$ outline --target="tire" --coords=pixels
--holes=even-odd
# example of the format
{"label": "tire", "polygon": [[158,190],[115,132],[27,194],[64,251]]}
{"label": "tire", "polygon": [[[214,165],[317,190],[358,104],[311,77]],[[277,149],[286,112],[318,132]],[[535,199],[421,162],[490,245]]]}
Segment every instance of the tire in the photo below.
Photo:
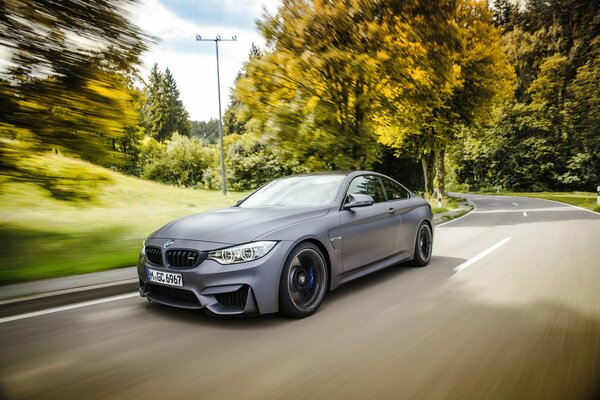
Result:
{"label": "tire", "polygon": [[317,310],[325,296],[328,288],[328,283],[329,277],[326,262],[320,249],[315,245],[309,242],[304,242],[296,246],[290,253],[284,265],[280,281],[279,290],[279,312],[284,315],[295,318],[303,318],[312,314]]}
{"label": "tire", "polygon": [[414,253],[414,257],[412,263],[413,266],[419,267],[423,267],[429,264],[432,254],[433,237],[432,233],[431,228],[428,223],[424,222],[418,227],[416,239]]}

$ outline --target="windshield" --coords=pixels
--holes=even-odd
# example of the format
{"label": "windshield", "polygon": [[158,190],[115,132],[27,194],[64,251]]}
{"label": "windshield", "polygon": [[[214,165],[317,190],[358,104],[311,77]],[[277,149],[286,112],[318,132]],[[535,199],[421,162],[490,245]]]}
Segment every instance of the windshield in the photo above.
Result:
{"label": "windshield", "polygon": [[314,176],[303,176],[291,177],[271,182],[247,198],[239,207],[285,206],[301,206],[305,207],[316,206],[326,206],[331,204],[334,200],[341,184],[345,177],[344,175],[318,175]]}

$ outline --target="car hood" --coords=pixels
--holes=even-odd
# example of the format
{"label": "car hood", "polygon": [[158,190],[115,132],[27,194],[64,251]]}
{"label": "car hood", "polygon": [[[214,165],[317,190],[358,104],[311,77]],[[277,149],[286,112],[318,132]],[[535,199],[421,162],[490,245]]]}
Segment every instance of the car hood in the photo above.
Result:
{"label": "car hood", "polygon": [[319,217],[328,214],[329,208],[266,207],[252,208],[232,207],[205,213],[187,216],[171,222],[150,235],[149,238],[162,239],[182,239],[229,244],[237,244],[249,242],[273,230],[292,224]]}

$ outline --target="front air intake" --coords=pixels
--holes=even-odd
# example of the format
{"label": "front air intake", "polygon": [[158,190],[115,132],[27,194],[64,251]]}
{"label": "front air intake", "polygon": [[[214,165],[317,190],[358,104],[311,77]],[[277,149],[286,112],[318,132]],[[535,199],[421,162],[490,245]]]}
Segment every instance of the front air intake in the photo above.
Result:
{"label": "front air intake", "polygon": [[196,295],[191,291],[178,288],[147,283],[145,287],[148,296],[157,300],[158,301],[171,301],[186,305],[187,306],[195,308],[200,307],[200,303]]}
{"label": "front air intake", "polygon": [[218,303],[225,307],[230,308],[234,308],[242,310],[245,309],[248,296],[248,286],[244,286],[239,289],[233,292],[223,293],[215,295],[216,299]]}

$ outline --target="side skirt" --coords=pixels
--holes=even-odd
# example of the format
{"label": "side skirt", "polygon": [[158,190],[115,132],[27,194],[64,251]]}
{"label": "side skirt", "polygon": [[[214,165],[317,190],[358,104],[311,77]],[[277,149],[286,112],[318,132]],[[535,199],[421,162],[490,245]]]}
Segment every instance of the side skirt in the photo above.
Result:
{"label": "side skirt", "polygon": [[330,290],[333,290],[346,283],[378,271],[409,260],[411,259],[411,253],[407,251],[404,251],[382,260],[343,274],[331,281]]}

